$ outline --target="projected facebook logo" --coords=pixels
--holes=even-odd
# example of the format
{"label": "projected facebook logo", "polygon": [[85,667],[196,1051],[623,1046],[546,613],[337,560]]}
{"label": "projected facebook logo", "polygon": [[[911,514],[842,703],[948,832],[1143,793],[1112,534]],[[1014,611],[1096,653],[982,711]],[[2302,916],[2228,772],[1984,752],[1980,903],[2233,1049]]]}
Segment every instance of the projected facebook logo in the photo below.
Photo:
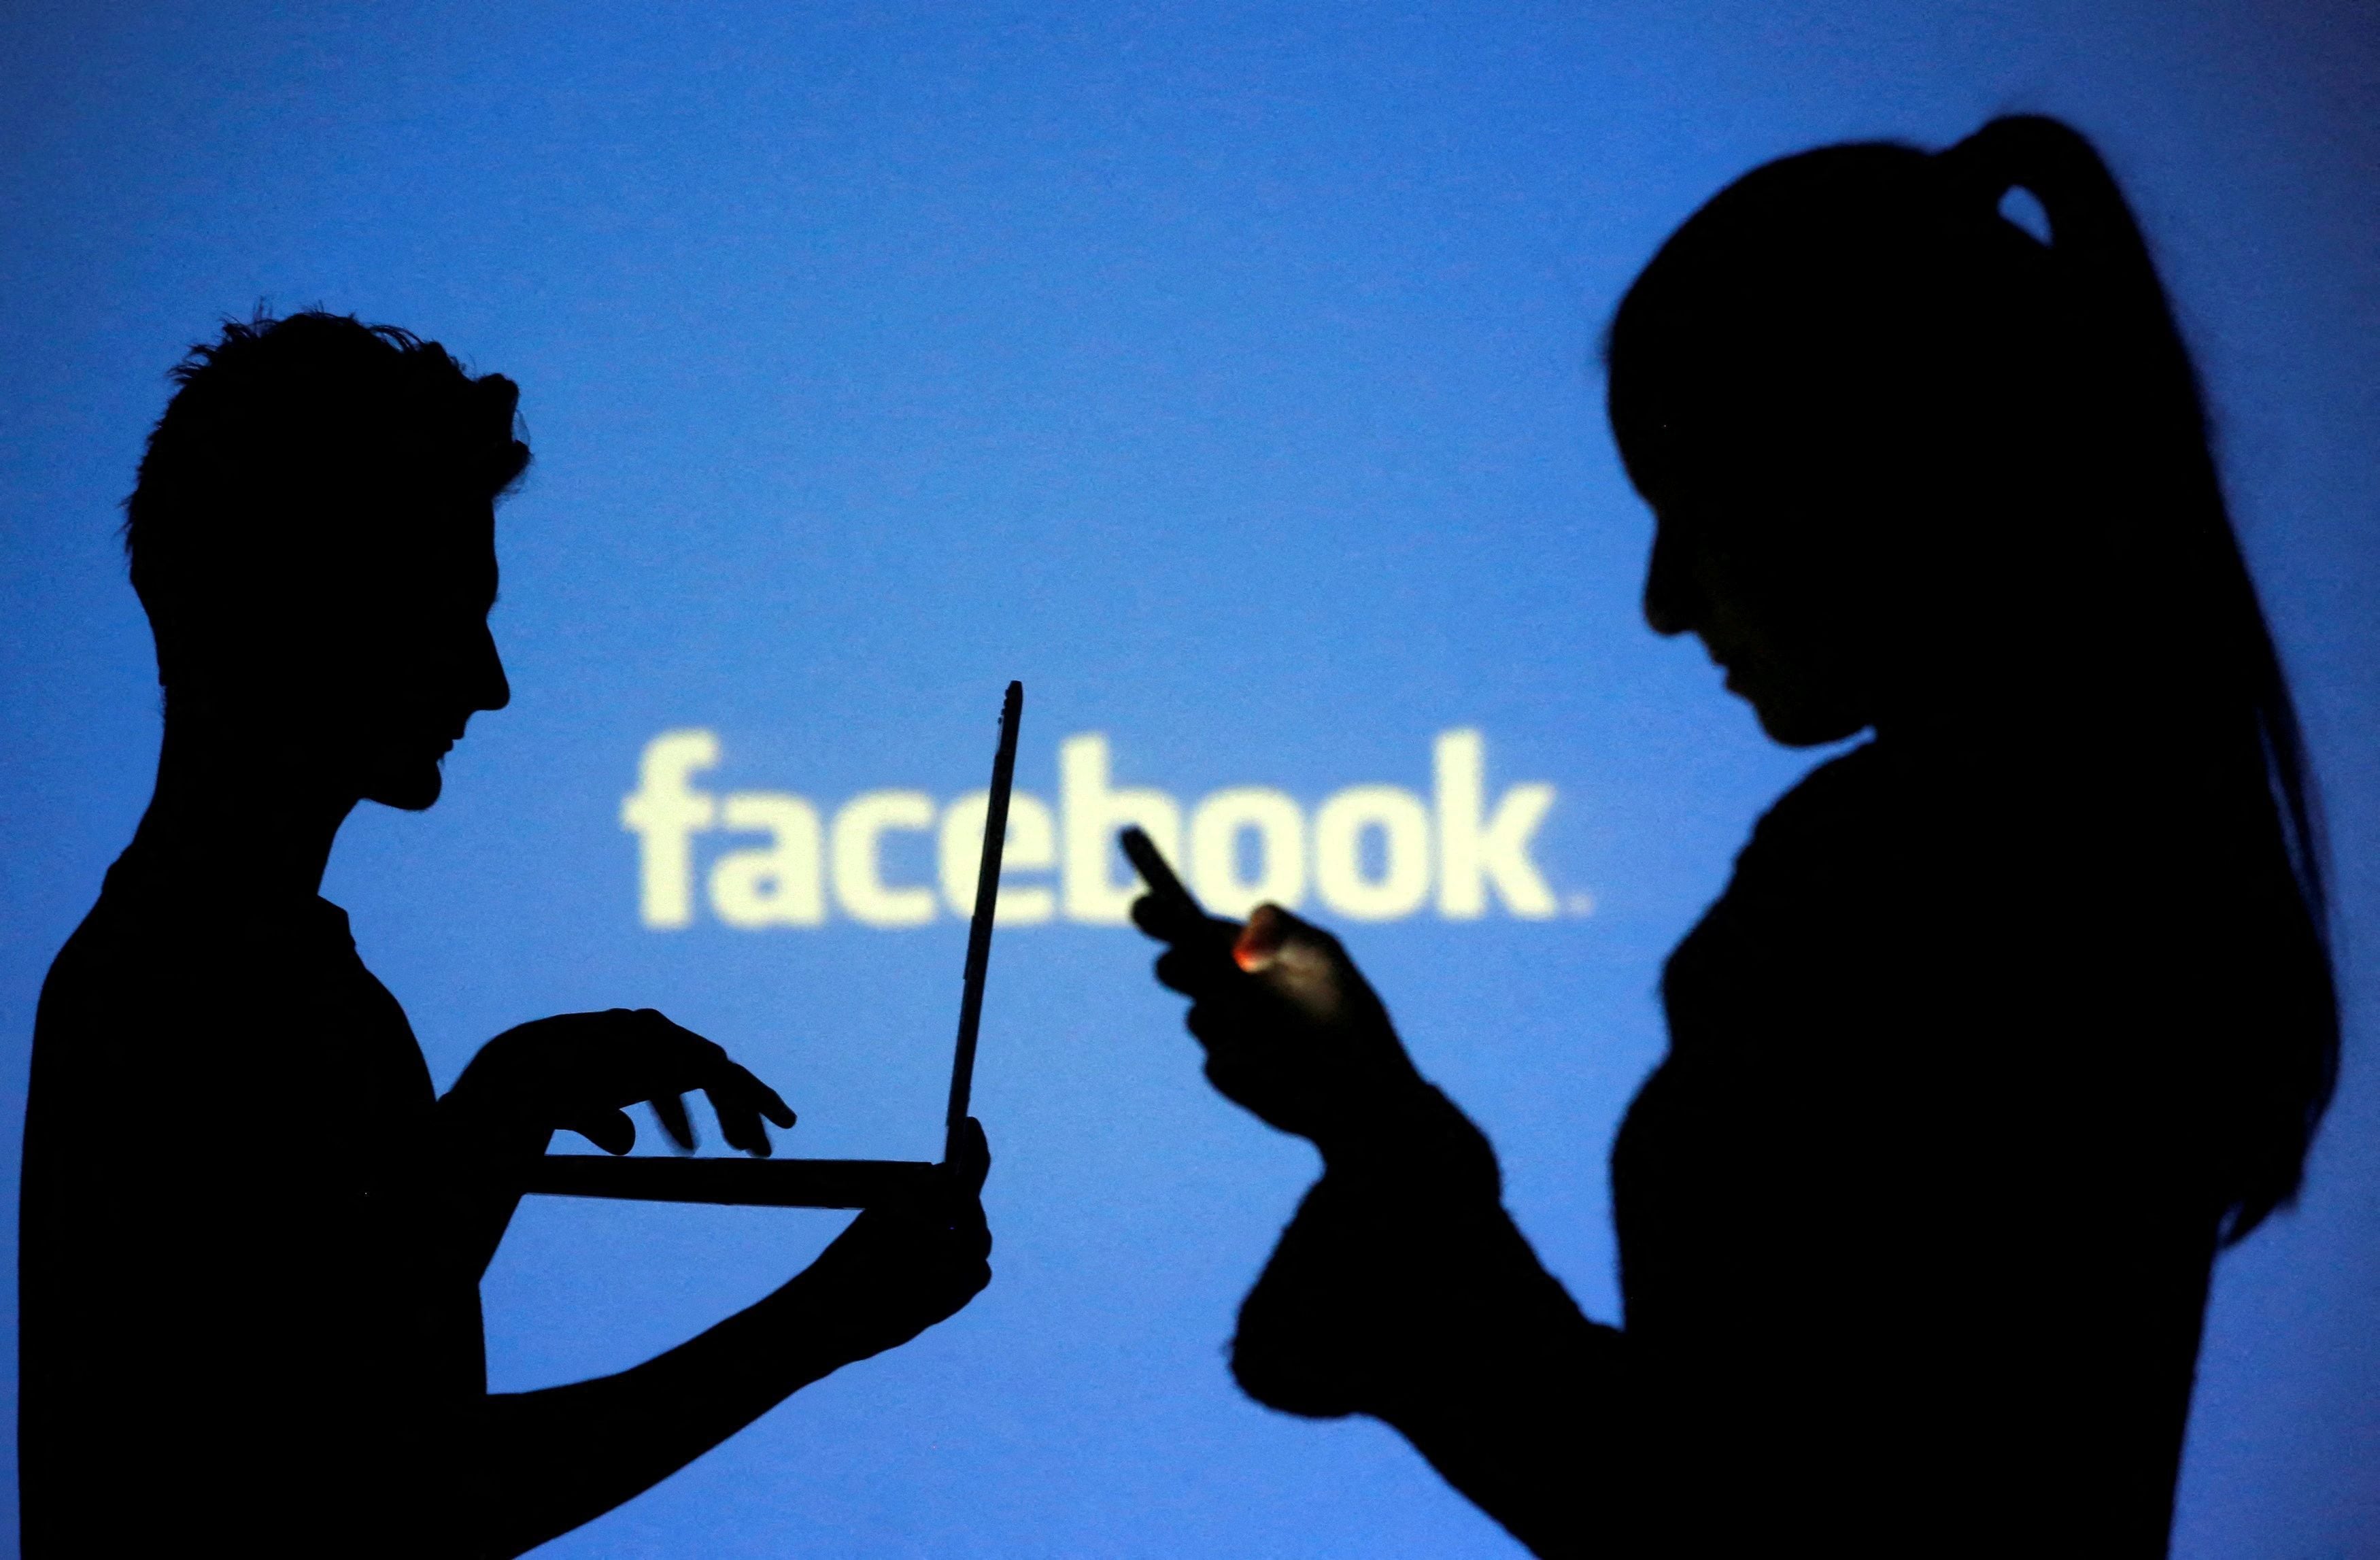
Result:
{"label": "projected facebook logo", "polygon": [[[1394,920],[1430,909],[1446,920],[1480,920],[1495,908],[1524,920],[1588,913],[1593,902],[1581,894],[1558,901],[1533,856],[1534,838],[1558,798],[1549,783],[1515,784],[1489,797],[1483,735],[1467,727],[1442,732],[1434,742],[1434,794],[1427,798],[1390,784],[1352,785],[1329,796],[1311,812],[1280,788],[1250,785],[1216,790],[1188,809],[1162,788],[1113,783],[1108,737],[1096,732],[1071,736],[1059,746],[1057,807],[1021,788],[1012,798],[998,914],[1003,926],[1064,921],[1123,927],[1140,884],[1112,846],[1118,829],[1137,824],[1178,864],[1210,911],[1237,919],[1265,900],[1295,909],[1313,900],[1349,920]],[[783,791],[706,792],[695,780],[722,761],[715,732],[687,727],[661,734],[647,744],[619,820],[638,841],[640,920],[649,929],[679,929],[695,923],[699,896],[717,922],[737,929],[822,927],[832,914],[868,928],[912,928],[970,913],[989,798],[980,790],[941,803],[920,789],[864,791],[828,811],[808,798]],[[886,859],[905,834],[911,858],[929,840],[933,881],[901,880]],[[700,872],[695,837],[726,835]]]}

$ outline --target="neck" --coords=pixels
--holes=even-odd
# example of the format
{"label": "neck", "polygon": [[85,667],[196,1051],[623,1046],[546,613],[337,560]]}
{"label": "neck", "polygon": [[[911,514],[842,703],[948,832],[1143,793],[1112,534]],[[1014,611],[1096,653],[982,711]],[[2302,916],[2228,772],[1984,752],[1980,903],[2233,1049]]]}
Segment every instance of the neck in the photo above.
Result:
{"label": "neck", "polygon": [[325,780],[315,757],[285,735],[194,713],[176,713],[169,707],[154,793],[136,835],[135,846],[162,859],[205,862],[225,884],[267,897],[310,897],[318,895],[336,832],[359,798],[354,790]]}

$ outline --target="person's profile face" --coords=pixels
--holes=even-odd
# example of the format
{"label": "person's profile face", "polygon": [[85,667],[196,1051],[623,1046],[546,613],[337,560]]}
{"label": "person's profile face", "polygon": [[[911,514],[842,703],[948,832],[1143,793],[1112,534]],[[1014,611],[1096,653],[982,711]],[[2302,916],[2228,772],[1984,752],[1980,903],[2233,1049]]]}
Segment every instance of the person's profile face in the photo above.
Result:
{"label": "person's profile face", "polygon": [[443,787],[440,762],[463,734],[472,713],[503,708],[509,701],[509,686],[487,620],[498,589],[492,505],[485,499],[437,516],[359,574],[334,628],[336,642],[314,682],[323,723],[324,755],[359,798],[410,811],[435,803]]}
{"label": "person's profile face", "polygon": [[1847,584],[1794,535],[1793,506],[1780,501],[1767,517],[1725,513],[1725,506],[1673,498],[1655,505],[1656,530],[1643,597],[1646,623],[1662,636],[1694,633],[1724,673],[1726,689],[1749,702],[1769,737],[1792,748],[1820,745],[1851,737],[1874,722],[1872,669],[1864,663],[1858,612],[1850,604]]}

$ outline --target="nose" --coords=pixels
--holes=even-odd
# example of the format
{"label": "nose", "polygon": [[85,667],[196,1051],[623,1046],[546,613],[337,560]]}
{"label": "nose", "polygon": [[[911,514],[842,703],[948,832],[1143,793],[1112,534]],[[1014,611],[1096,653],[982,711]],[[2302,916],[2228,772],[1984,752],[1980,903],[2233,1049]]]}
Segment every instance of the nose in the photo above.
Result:
{"label": "nose", "polygon": [[479,652],[474,659],[471,701],[472,711],[498,711],[509,705],[511,690],[492,630],[483,623],[480,628]]}
{"label": "nose", "polygon": [[1677,524],[1657,520],[1643,594],[1643,612],[1648,625],[1658,636],[1672,637],[1694,629],[1698,615],[1698,595]]}

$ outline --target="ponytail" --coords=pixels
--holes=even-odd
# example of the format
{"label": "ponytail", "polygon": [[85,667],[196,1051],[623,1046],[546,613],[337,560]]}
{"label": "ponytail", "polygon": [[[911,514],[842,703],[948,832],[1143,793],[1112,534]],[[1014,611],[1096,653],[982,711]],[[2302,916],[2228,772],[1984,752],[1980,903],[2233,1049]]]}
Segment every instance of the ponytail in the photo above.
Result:
{"label": "ponytail", "polygon": [[2074,344],[2084,404],[2096,408],[2094,434],[2112,446],[2110,487],[2089,497],[2104,506],[2115,550],[2149,607],[2129,628],[2155,644],[2198,646],[2190,701],[2203,737],[2251,757],[2255,807],[2284,857],[2295,904],[2280,907],[2299,925],[2277,1032],[2238,1037],[2242,1048],[2259,1054],[2253,1078],[2231,1078],[2250,1115],[2232,1168],[2223,1238],[2233,1244],[2296,1194],[2308,1145],[2335,1090],[2338,1044],[2336,991],[2327,949],[2327,894],[2317,800],[2292,700],[2227,510],[2196,376],[2140,227],[2107,165],[2085,137],[2055,118],[2022,115],[1997,119],[1935,157],[1954,204],[1996,216],[2011,189],[2032,193],[2048,218],[2047,274],[2060,329]]}

